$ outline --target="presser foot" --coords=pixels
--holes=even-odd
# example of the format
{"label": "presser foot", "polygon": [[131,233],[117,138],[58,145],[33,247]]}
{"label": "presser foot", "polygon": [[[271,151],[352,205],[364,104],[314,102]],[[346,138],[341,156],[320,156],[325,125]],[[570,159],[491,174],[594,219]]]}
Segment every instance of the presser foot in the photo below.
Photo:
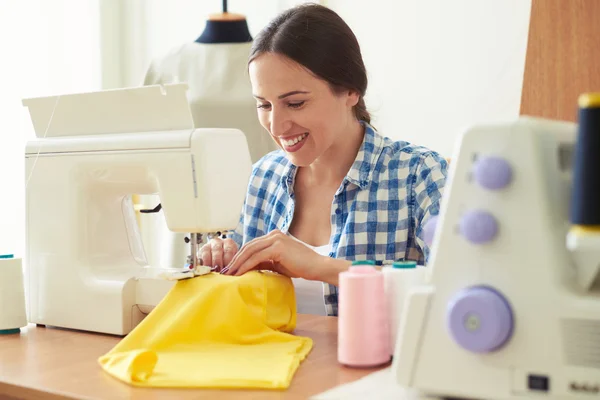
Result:
{"label": "presser foot", "polygon": [[205,266],[197,266],[193,269],[189,269],[189,266],[185,266],[182,270],[178,271],[174,271],[168,272],[161,274],[161,278],[169,280],[182,280],[189,279],[200,276],[206,275],[214,271],[215,269],[211,267]]}

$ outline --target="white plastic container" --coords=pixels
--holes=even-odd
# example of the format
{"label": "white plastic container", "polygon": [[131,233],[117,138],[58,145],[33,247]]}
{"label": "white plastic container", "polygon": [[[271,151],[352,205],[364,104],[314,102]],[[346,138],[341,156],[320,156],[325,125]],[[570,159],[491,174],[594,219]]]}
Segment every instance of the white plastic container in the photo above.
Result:
{"label": "white plastic container", "polygon": [[0,255],[0,334],[12,334],[20,333],[20,328],[27,326],[27,321],[25,299],[22,265],[21,258],[15,258],[11,255]]}
{"label": "white plastic container", "polygon": [[413,287],[424,283],[426,274],[426,267],[417,265],[415,261],[407,261],[405,262],[395,262],[389,266],[385,266],[382,270],[384,277],[384,289],[387,305],[388,317],[391,341],[391,352],[393,353],[397,339],[397,333],[398,331],[404,304],[408,291]]}

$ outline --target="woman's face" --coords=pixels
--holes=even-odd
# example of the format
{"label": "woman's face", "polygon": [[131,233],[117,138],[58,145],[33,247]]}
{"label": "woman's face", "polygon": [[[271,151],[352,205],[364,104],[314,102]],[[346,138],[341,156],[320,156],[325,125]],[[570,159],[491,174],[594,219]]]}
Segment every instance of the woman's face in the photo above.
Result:
{"label": "woman's face", "polygon": [[285,152],[295,166],[308,166],[334,145],[344,138],[344,134],[355,118],[351,109],[358,101],[358,94],[347,91],[335,95],[328,83],[316,77],[302,66],[283,56],[271,53],[264,53],[250,63],[249,71],[253,94],[257,101],[258,115],[261,125],[268,131],[275,141]]}

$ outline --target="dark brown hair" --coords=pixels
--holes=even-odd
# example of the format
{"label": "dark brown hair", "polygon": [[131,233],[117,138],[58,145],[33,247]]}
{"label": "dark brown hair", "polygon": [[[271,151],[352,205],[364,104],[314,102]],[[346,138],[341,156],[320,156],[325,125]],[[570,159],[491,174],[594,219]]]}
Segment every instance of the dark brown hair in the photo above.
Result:
{"label": "dark brown hair", "polygon": [[319,5],[309,3],[292,8],[281,13],[264,28],[259,33],[254,40],[250,54],[249,63],[263,53],[275,53],[283,55],[301,65],[318,77],[328,82],[334,92],[339,93],[345,90],[356,91],[360,96],[359,101],[354,107],[354,113],[357,119],[370,123],[371,118],[364,101],[364,96],[367,88],[368,80],[358,41],[352,31],[339,15],[329,8]]}

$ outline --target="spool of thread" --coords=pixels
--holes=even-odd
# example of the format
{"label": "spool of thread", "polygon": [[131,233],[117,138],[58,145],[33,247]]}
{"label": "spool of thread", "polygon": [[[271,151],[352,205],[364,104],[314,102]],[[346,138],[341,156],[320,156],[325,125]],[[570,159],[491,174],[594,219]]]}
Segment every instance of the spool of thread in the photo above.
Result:
{"label": "spool of thread", "polygon": [[27,325],[22,265],[21,259],[15,258],[11,255],[0,255],[0,334],[13,334],[20,333],[20,328]]}
{"label": "spool of thread", "polygon": [[384,290],[384,278],[382,272],[376,269],[373,262],[354,262],[350,269],[339,274],[338,329],[338,362],[344,365],[354,367],[374,367],[387,363],[391,357],[389,327]]}
{"label": "spool of thread", "polygon": [[383,268],[384,284],[384,289],[388,314],[391,344],[390,349],[391,354],[393,354],[397,339],[397,335],[402,314],[409,290],[413,287],[422,284],[425,280],[425,275],[426,269],[422,266],[417,266],[416,262],[412,261],[406,261],[402,262],[395,262],[390,266]]}
{"label": "spool of thread", "polygon": [[597,158],[600,151],[600,93],[585,93],[580,96],[578,102],[579,106],[578,117],[578,129],[574,160],[573,183],[570,214],[571,224],[585,227],[595,227],[600,226],[600,190],[600,176],[597,172]]}

